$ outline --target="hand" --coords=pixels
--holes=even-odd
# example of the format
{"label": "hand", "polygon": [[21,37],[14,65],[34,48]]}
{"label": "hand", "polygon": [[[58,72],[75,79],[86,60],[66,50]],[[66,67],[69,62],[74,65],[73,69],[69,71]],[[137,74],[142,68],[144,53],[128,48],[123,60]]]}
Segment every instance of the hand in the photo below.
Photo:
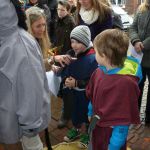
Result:
{"label": "hand", "polygon": [[134,46],[135,49],[137,53],[140,53],[144,47],[142,42],[136,42]]}
{"label": "hand", "polygon": [[65,64],[68,65],[71,63],[71,57],[68,55],[58,55],[54,56],[54,58],[55,62],[59,62],[63,68],[64,66],[65,68]]}
{"label": "hand", "polygon": [[66,78],[65,82],[65,86],[71,89],[72,88],[76,87],[76,80],[72,77],[68,77],[70,78]]}
{"label": "hand", "polygon": [[91,122],[92,117],[90,116],[88,116],[89,123],[90,122]]}
{"label": "hand", "polygon": [[55,73],[59,73],[62,69],[62,67],[57,66],[53,65],[52,66],[51,70]]}

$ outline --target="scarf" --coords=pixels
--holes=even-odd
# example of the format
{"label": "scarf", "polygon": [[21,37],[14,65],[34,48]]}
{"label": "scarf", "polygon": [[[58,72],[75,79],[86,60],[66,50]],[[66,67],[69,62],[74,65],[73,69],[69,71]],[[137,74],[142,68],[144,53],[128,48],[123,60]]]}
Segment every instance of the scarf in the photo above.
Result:
{"label": "scarf", "polygon": [[99,16],[99,12],[98,11],[93,9],[93,7],[91,10],[87,10],[82,7],[81,6],[80,11],[79,13],[82,19],[85,23],[89,25],[97,21]]}

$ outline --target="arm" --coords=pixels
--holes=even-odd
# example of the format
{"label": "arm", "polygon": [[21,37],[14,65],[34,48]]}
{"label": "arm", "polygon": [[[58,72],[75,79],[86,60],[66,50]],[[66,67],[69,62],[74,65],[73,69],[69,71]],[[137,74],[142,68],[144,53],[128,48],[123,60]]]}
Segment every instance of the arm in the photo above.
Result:
{"label": "arm", "polygon": [[[17,101],[18,106],[18,110],[17,112],[20,125],[23,131],[24,135],[29,136],[35,135],[36,134],[43,129],[43,127],[47,126],[46,122],[44,122],[42,114],[43,113],[43,109],[45,109],[45,113],[46,112],[50,104],[49,99],[49,95],[48,90],[45,89],[44,78],[44,74],[41,69],[41,68],[36,66],[34,67],[24,68],[20,74],[19,72],[18,79],[18,84],[17,82],[18,90],[18,103]],[[44,108],[43,105],[44,103],[47,107]],[[44,114],[47,115],[49,114]]]}
{"label": "arm", "polygon": [[88,118],[90,122],[93,115],[93,109],[91,101],[90,100],[88,107]]}
{"label": "arm", "polygon": [[123,26],[122,19],[121,21],[121,16],[120,15],[116,13],[112,10],[113,20],[113,28],[117,28],[123,30],[124,27]]}
{"label": "arm", "polygon": [[139,13],[137,13],[134,18],[133,24],[132,24],[130,28],[130,33],[129,31],[130,34],[131,42],[134,47],[136,51],[137,52],[141,52],[142,51],[144,47],[142,42],[138,34],[138,19]]}
{"label": "arm", "polygon": [[86,80],[76,80],[76,87],[83,89],[84,88],[87,86],[89,79],[84,79]]}
{"label": "arm", "polygon": [[[16,85],[17,87],[17,112],[19,123],[23,133],[23,135],[30,136],[34,136],[48,126],[48,122],[50,113],[50,107],[49,109],[50,104],[50,100],[48,87],[46,78],[44,70],[42,65],[38,58],[34,57],[34,61],[28,59],[33,59],[31,58],[25,59],[20,68],[18,72]],[[32,63],[29,62],[32,61]]]}
{"label": "arm", "polygon": [[127,138],[129,127],[128,125],[124,126],[114,126],[113,128],[112,135],[110,139],[109,150],[120,150],[121,148],[125,143]]}
{"label": "arm", "polygon": [[129,31],[130,34],[129,34],[131,41],[131,42],[134,47],[135,42],[140,42],[141,41],[138,34],[138,19],[139,13],[136,13],[132,24]]}

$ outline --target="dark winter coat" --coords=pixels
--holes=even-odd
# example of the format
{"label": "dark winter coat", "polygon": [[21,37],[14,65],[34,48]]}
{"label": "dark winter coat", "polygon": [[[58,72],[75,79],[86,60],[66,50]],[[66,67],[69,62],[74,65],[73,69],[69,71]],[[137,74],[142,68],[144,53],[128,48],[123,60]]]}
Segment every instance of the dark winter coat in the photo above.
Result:
{"label": "dark winter coat", "polygon": [[144,48],[142,51],[144,55],[143,54],[142,62],[141,62],[143,67],[145,67],[150,68],[150,10],[148,10],[144,12],[139,12],[135,15],[133,23],[130,28],[130,36],[132,45],[134,46],[135,43],[139,41],[143,42]]}
{"label": "dark winter coat", "polygon": [[108,29],[112,28],[112,20],[113,22],[112,17],[111,15],[105,19],[105,21],[101,23],[97,20],[97,21],[91,24],[90,25],[85,23],[82,19],[80,15],[79,16],[79,25],[84,25],[88,26],[91,32],[91,40],[93,41],[96,36],[100,33],[106,29]]}
{"label": "dark winter coat", "polygon": [[73,17],[69,15],[65,16],[64,18],[60,19],[59,17],[55,24],[55,37],[54,48],[55,46],[58,47],[57,55],[58,54],[66,54],[67,51],[71,49],[70,34],[73,28],[75,27],[75,23]]}

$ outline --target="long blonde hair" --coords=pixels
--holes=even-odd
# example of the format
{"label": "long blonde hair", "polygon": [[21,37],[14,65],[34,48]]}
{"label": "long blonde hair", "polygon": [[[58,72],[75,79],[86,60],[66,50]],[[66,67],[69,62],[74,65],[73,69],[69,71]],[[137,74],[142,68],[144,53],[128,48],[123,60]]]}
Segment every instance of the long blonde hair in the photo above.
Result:
{"label": "long blonde hair", "polygon": [[[93,8],[99,12],[99,16],[98,20],[100,23],[104,21],[108,17],[111,15],[111,10],[109,6],[103,2],[100,1],[102,0],[91,0],[92,4],[92,8]],[[79,0],[77,0],[77,13],[78,15],[81,7],[81,3],[80,5]],[[76,20],[77,18],[77,25],[79,22],[79,16],[77,16]]]}
{"label": "long blonde hair", "polygon": [[[32,27],[31,27],[34,22],[38,20],[42,17],[46,20],[46,15],[44,14],[44,10],[34,6],[26,10],[26,19],[27,17],[26,22],[28,27],[28,31],[31,35],[35,36],[33,34]],[[51,45],[48,34],[47,25],[46,23],[46,26],[44,34],[42,38],[40,39],[38,39],[39,44],[41,48],[43,55],[44,58],[47,58],[48,56],[48,50],[49,50]]]}
{"label": "long blonde hair", "polygon": [[101,2],[102,2],[108,6],[111,7],[111,3],[110,0],[101,0]]}
{"label": "long blonde hair", "polygon": [[138,10],[141,12],[144,12],[150,9],[150,3],[149,5],[148,0],[146,0],[140,5]]}

